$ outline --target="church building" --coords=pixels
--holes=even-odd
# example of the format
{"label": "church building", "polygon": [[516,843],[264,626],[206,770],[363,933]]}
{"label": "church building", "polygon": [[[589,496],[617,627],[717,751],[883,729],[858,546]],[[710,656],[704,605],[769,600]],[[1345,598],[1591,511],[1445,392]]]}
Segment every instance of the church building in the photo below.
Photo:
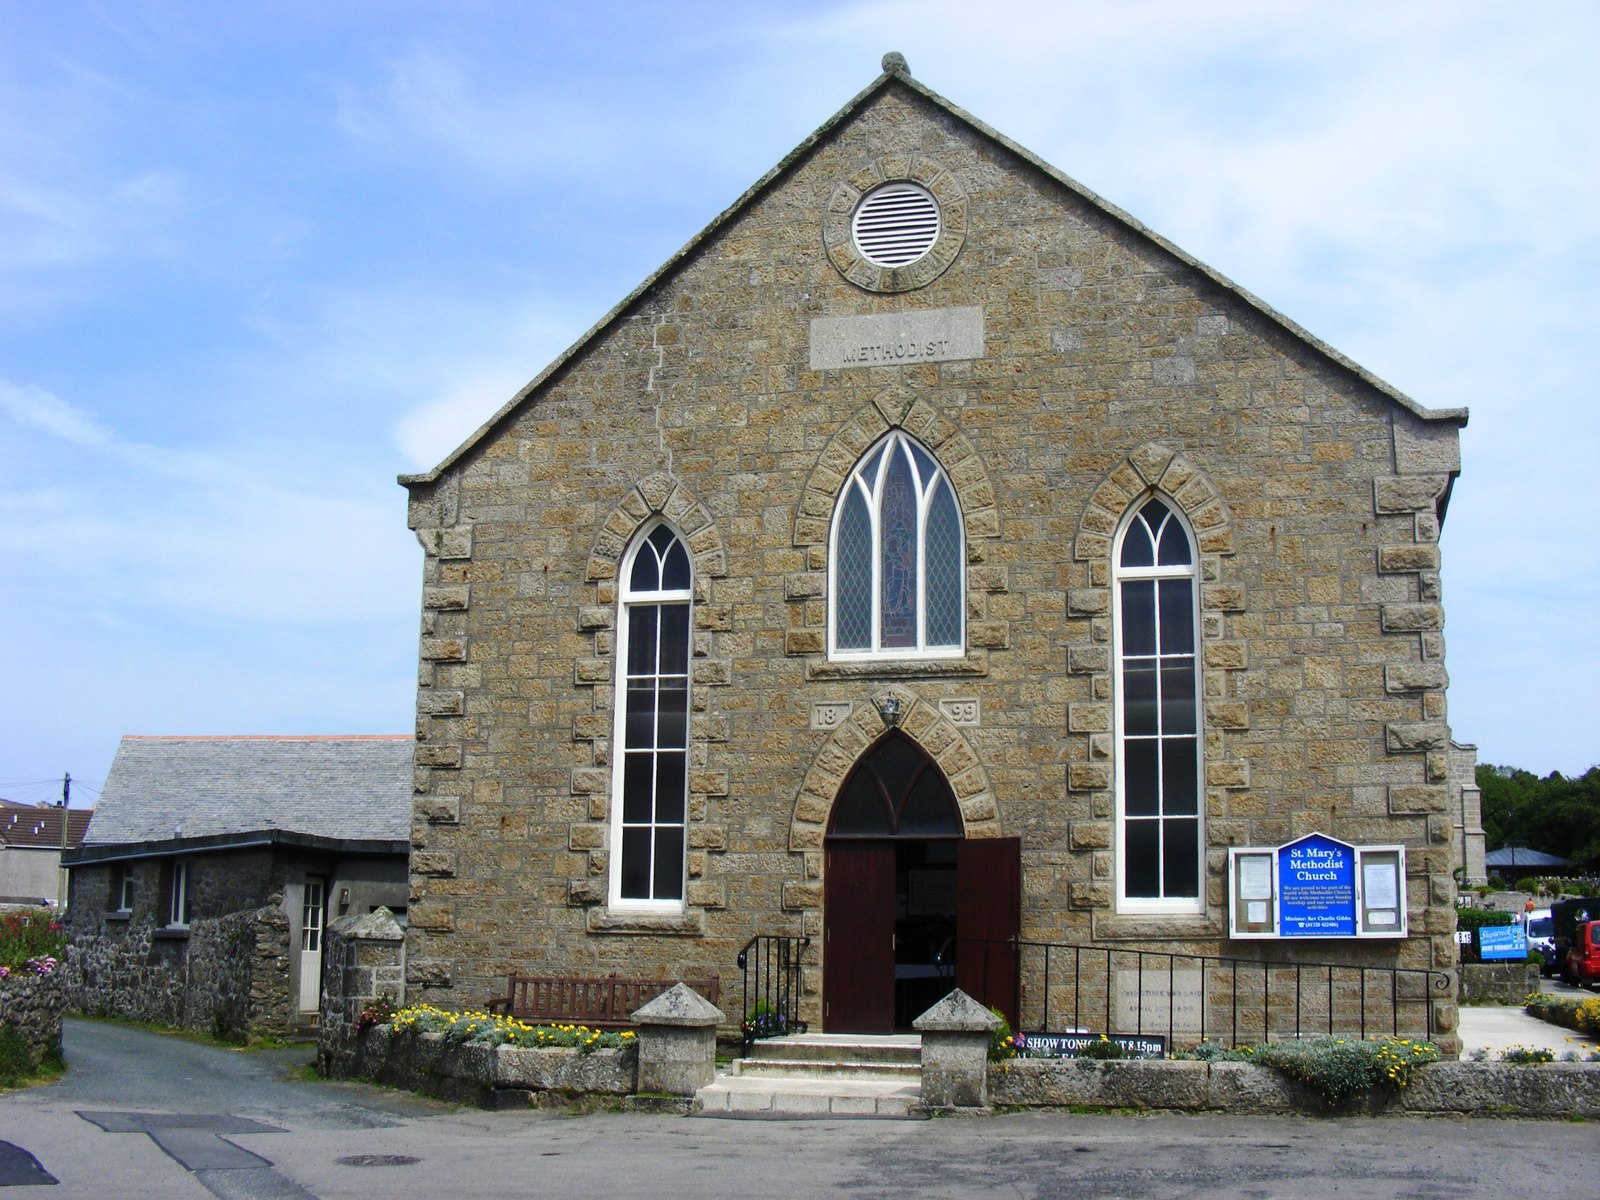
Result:
{"label": "church building", "polygon": [[[410,525],[425,550],[407,961],[409,999],[467,1007],[504,992],[508,974],[718,979],[730,1026],[744,1017],[739,956],[757,938],[783,939],[800,971],[789,1018],[841,1033],[901,1030],[956,982],[1027,1029],[1101,1027],[1153,1009],[1178,1042],[1213,998],[1210,962],[1257,963],[1275,992],[1297,964],[1413,970],[1427,1031],[1447,1043],[1455,1027],[1453,972],[1454,831],[1439,546],[1466,410],[1421,406],[1060,171],[928,89],[891,53],[880,74],[430,472],[405,477]],[[1067,1001],[1098,978],[1109,1016],[1087,1024]]]}

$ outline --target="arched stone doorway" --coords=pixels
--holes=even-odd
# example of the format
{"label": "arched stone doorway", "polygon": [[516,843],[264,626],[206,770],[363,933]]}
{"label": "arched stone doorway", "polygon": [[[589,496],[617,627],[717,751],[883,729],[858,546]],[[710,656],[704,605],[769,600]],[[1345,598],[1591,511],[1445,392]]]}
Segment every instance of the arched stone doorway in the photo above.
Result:
{"label": "arched stone doorway", "polygon": [[[960,806],[942,769],[918,743],[898,729],[889,729],[860,755],[841,785],[830,814],[825,841],[824,886],[823,1025],[829,1032],[884,1033],[902,1030],[957,983],[969,984],[965,961],[983,962],[990,954],[976,939],[1015,937],[1020,923],[1020,865],[1017,839],[967,840]],[[988,979],[985,990],[1007,1011],[1015,1011],[1014,965],[1011,986]]]}

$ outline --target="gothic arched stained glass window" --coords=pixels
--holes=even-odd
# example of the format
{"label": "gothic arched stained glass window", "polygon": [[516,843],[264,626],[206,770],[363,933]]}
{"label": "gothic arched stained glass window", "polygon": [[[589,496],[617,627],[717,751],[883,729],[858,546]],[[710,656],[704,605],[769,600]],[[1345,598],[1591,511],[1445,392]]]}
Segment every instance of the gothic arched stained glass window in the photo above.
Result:
{"label": "gothic arched stained glass window", "polygon": [[888,657],[958,655],[964,646],[964,540],[959,508],[949,479],[930,454],[901,431],[894,431],[864,456],[847,479],[835,510],[830,557],[830,649],[834,657]]}

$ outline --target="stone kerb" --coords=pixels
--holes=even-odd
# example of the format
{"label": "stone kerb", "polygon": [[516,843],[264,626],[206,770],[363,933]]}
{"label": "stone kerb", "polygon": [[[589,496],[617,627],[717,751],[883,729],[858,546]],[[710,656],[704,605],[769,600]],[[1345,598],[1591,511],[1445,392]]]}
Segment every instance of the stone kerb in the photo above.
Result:
{"label": "stone kerb", "polygon": [[638,1092],[645,1094],[690,1096],[715,1078],[716,1028],[724,1019],[724,1013],[681,981],[633,1013],[631,1019],[638,1025]]}
{"label": "stone kerb", "polygon": [[921,1036],[921,1106],[930,1109],[982,1108],[988,1105],[988,1050],[995,1030],[1001,1026],[1000,1018],[958,987],[913,1022],[913,1027]]}
{"label": "stone kerb", "polygon": [[380,907],[370,914],[341,917],[327,927],[324,943],[324,980],[318,1036],[318,1066],[322,1074],[339,1078],[361,1073],[356,1064],[360,1036],[356,1031],[357,1016],[366,1006],[385,999],[397,1007],[404,1003],[405,961],[404,932],[388,908]]}
{"label": "stone kerb", "polygon": [[40,976],[15,972],[0,981],[0,1026],[10,1026],[28,1048],[35,1065],[61,1053],[62,1016],[66,1005],[65,975],[60,969],[48,975]]}

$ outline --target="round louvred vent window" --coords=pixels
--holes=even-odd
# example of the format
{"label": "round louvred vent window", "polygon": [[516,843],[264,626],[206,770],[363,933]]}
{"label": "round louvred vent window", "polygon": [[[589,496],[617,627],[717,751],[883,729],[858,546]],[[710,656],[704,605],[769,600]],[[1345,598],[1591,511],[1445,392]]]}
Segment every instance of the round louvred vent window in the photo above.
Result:
{"label": "round louvred vent window", "polygon": [[939,237],[941,226],[939,206],[933,196],[923,188],[907,182],[894,182],[875,189],[864,197],[855,211],[851,225],[852,237],[857,251],[867,261],[881,268],[901,267],[921,259],[932,249]]}

